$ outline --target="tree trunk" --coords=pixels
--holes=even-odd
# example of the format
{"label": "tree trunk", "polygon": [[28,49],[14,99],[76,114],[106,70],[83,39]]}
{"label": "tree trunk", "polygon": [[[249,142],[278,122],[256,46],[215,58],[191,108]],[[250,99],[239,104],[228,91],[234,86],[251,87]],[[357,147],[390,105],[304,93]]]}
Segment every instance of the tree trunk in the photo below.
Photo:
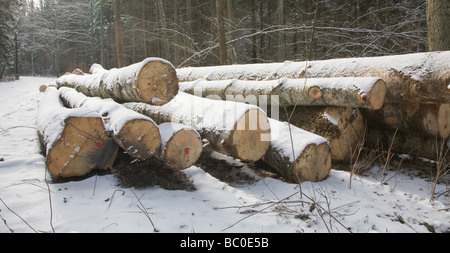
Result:
{"label": "tree trunk", "polygon": [[193,165],[199,158],[203,149],[203,144],[200,136],[196,130],[186,125],[168,122],[160,124],[159,127],[161,135],[161,146],[160,151],[158,154],[158,158],[170,167],[176,170],[183,170]]}
{"label": "tree trunk", "polygon": [[161,139],[159,129],[155,122],[148,117],[126,108],[112,100],[88,97],[71,88],[63,87],[60,90],[60,97],[64,104],[71,108],[83,108],[98,112],[102,116],[106,124],[105,125],[106,130],[110,132],[114,141],[125,151],[132,157],[144,160],[154,155],[160,147]]}
{"label": "tree trunk", "polygon": [[427,6],[426,13],[427,17],[428,35],[428,43],[429,51],[443,51],[450,50],[450,21],[450,2],[447,0],[427,0]]}
{"label": "tree trunk", "polygon": [[215,81],[198,80],[198,81],[180,83],[180,90],[190,94],[195,94],[197,89],[202,91],[201,95],[205,97],[213,95],[218,95],[222,99],[239,99],[242,97],[248,100],[260,101],[260,96],[265,96],[269,104],[271,103],[271,96],[278,96],[280,105],[285,106],[293,106],[297,105],[306,106],[336,106],[358,108],[366,108],[379,109],[383,104],[386,92],[386,84],[381,78],[366,77],[352,78],[324,78],[302,79],[285,79],[266,81],[244,81],[235,79],[231,80]]}
{"label": "tree trunk", "polygon": [[220,63],[221,65],[225,65],[228,64],[227,48],[225,31],[224,12],[224,5],[223,0],[216,0],[216,7],[218,26],[218,33],[219,43]]}
{"label": "tree trunk", "polygon": [[270,127],[266,116],[258,107],[229,101],[221,101],[208,99],[197,97],[181,92],[170,102],[162,106],[153,106],[143,103],[125,103],[124,106],[150,117],[160,124],[166,122],[171,122],[183,124],[190,126],[197,130],[203,139],[205,139],[209,142],[206,147],[244,161],[251,162],[259,160],[267,151],[269,147]]}
{"label": "tree trunk", "polygon": [[288,108],[281,108],[280,117],[280,121],[286,121],[300,128],[326,138],[330,142],[332,159],[338,161],[346,162],[351,160],[356,147],[364,132],[364,122],[362,114],[358,108],[324,107],[295,107],[290,107]]}
{"label": "tree trunk", "polygon": [[326,139],[322,137],[306,131],[285,122],[269,119],[271,130],[271,139],[269,151],[263,157],[263,161],[276,170],[288,181],[296,183],[301,183],[304,181],[309,181],[316,182],[321,181],[326,178],[331,168],[331,149]]}
{"label": "tree trunk", "polygon": [[59,99],[58,91],[53,87],[48,87],[39,102],[37,121],[37,127],[40,141],[44,149],[44,154],[46,157],[46,166],[52,177],[56,182],[60,179],[87,175],[94,169],[107,169],[111,168],[118,150],[118,146],[106,135],[104,126],[100,115],[89,110],[83,109],[69,109],[62,106]]}
{"label": "tree trunk", "polygon": [[124,59],[123,38],[122,36],[121,21],[120,0],[114,0],[114,22],[115,34],[116,44],[117,64],[119,68],[120,68],[125,66]]}
{"label": "tree trunk", "polygon": [[[280,31],[278,34],[279,36],[278,51],[279,57],[279,61],[283,61],[286,60],[285,53],[285,33],[284,31]],[[277,18],[278,22],[277,22],[280,28],[284,26],[285,22],[284,11],[284,0],[277,0]]]}
{"label": "tree trunk", "polygon": [[112,98],[118,102],[143,102],[156,105],[161,105],[166,103],[172,99],[178,92],[178,83],[175,69],[171,63],[160,58],[148,58],[143,61],[123,68],[106,71],[99,64],[94,64],[91,68],[91,74],[79,75],[70,74],[62,76],[55,81],[60,86],[65,86],[74,88],[88,96],[96,96],[104,98]]}
{"label": "tree trunk", "polygon": [[294,79],[301,78],[346,77],[380,77],[386,82],[386,93],[385,102],[390,103],[450,103],[450,67],[450,51],[440,52],[422,53],[376,57],[335,59],[318,61],[257,64],[205,67],[180,68],[176,71],[180,82],[194,81],[199,79],[216,80],[236,79],[245,80],[273,80],[283,78],[290,78]]}
{"label": "tree trunk", "polygon": [[441,138],[447,138],[450,134],[450,104],[385,104],[379,111],[365,110],[363,112],[368,121],[369,125],[372,125],[380,127],[389,128],[393,130],[398,128],[400,130],[407,132],[414,131],[427,136],[437,136]]}

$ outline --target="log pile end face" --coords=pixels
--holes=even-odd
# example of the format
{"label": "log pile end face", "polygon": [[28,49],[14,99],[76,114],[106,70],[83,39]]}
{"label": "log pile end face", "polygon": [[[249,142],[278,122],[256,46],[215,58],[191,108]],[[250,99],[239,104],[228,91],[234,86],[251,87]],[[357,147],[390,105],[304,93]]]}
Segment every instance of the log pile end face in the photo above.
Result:
{"label": "log pile end face", "polygon": [[144,102],[155,105],[161,105],[165,104],[174,98],[177,93],[179,88],[177,74],[175,68],[169,63],[165,61],[149,61],[141,70],[139,74],[137,84],[137,88]]}
{"label": "log pile end face", "polygon": [[331,151],[331,147],[326,143],[322,143],[318,145],[314,144],[308,145],[304,150],[300,158],[296,160],[293,166],[293,172],[291,176],[293,181],[297,183],[300,183],[304,181],[319,182],[325,179],[328,175],[331,169],[332,162]]}
{"label": "log pile end face", "polygon": [[[46,163],[48,170],[54,180],[58,180],[62,178],[68,178],[81,176],[85,176],[94,169],[111,169],[118,147],[105,133],[103,123],[101,118],[80,117],[74,118],[69,117],[65,121],[66,126],[60,138],[53,144],[46,157]],[[95,135],[92,134],[94,131]]]}
{"label": "log pile end face", "polygon": [[[135,119],[126,123],[122,128],[118,134],[113,136],[114,140],[130,155],[139,159],[144,160],[154,155],[158,150],[161,142],[161,138],[158,127],[153,121],[142,119]],[[136,133],[139,133],[137,137]]]}
{"label": "log pile end face", "polygon": [[223,145],[229,147],[233,156],[247,162],[255,162],[262,158],[263,156],[268,150],[270,146],[270,125],[265,114],[260,109],[250,109],[236,123],[232,132],[232,138],[229,138]]}
{"label": "log pile end face", "polygon": [[203,144],[200,137],[197,132],[190,129],[182,129],[173,135],[171,139],[165,148],[164,153],[164,160],[168,166],[176,170],[182,170],[187,168],[191,166],[199,159],[203,149]]}
{"label": "log pile end face", "polygon": [[383,105],[385,100],[386,92],[386,84],[383,79],[379,79],[373,86],[369,94],[365,94],[361,96],[360,95],[360,99],[364,101],[368,104],[370,108],[376,110],[380,109]]}

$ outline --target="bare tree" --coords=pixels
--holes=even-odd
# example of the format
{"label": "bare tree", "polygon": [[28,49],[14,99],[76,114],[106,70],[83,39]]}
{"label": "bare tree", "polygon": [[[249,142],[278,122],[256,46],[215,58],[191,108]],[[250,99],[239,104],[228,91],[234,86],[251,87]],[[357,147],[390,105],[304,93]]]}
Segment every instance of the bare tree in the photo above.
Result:
{"label": "bare tree", "polygon": [[428,41],[429,51],[441,51],[450,50],[450,0],[427,0],[427,8],[426,12],[427,14],[428,36]]}
{"label": "bare tree", "polygon": [[227,49],[226,40],[225,30],[224,13],[224,5],[223,0],[216,0],[216,9],[217,13],[218,29],[219,46],[220,60],[220,64],[223,65],[229,64],[228,63]]}
{"label": "bare tree", "polygon": [[114,14],[115,12],[114,19],[115,35],[116,41],[116,45],[117,63],[118,67],[122,67],[125,66],[124,59],[123,38],[122,36],[121,21],[120,0],[114,0]]}

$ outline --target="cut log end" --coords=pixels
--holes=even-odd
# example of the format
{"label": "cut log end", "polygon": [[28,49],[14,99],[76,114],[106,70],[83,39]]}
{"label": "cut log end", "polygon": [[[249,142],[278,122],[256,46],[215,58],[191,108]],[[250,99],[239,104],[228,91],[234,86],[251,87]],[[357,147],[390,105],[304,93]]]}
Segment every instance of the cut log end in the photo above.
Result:
{"label": "cut log end", "polygon": [[366,101],[370,108],[376,110],[380,109],[383,105],[385,100],[386,92],[386,84],[383,80],[379,79],[373,86],[370,92],[367,96],[363,96],[359,97],[364,101]]}
{"label": "cut log end", "polygon": [[92,118],[88,117],[78,118],[68,118],[64,121],[66,126],[60,137],[52,146],[47,155],[46,160],[47,169],[55,180],[86,175],[94,169],[102,169],[106,170],[111,168],[118,150],[118,146],[108,137],[104,131],[104,127],[101,118]]}
{"label": "cut log end", "polygon": [[139,91],[144,102],[155,105],[162,105],[170,101],[178,92],[178,80],[177,76],[176,71],[173,66],[168,63],[161,61],[150,61],[142,68],[139,74],[137,84],[137,88]]}
{"label": "cut log end", "polygon": [[126,123],[118,134],[113,136],[114,140],[130,155],[134,157],[139,159],[144,160],[152,156],[156,153],[159,148],[161,142],[161,138],[158,127],[153,121],[142,119],[134,119]]}
{"label": "cut log end", "polygon": [[172,137],[166,145],[163,159],[165,163],[170,167],[176,170],[182,170],[187,168],[193,165],[199,158],[202,152],[203,148],[203,144],[197,132],[192,130],[186,129],[182,129],[173,135]]}
{"label": "cut log end", "polygon": [[308,95],[310,99],[315,100],[316,100],[322,97],[323,94],[321,88],[317,86],[313,86],[308,89]]}
{"label": "cut log end", "polygon": [[328,175],[331,169],[331,151],[330,147],[327,143],[323,143],[319,145],[311,144],[306,147],[301,156],[297,159],[293,165],[293,171],[292,180],[297,183],[300,183],[304,181],[318,182],[324,180]]}
{"label": "cut log end", "polygon": [[437,123],[437,131],[439,136],[445,139],[449,137],[450,135],[450,104],[440,104],[439,106],[438,104]]}
{"label": "cut log end", "polygon": [[266,116],[263,112],[257,109],[250,109],[239,119],[234,127],[231,138],[228,139],[229,143],[225,143],[226,146],[229,146],[232,153],[231,155],[246,162],[256,162],[266,153],[270,145],[270,126]]}

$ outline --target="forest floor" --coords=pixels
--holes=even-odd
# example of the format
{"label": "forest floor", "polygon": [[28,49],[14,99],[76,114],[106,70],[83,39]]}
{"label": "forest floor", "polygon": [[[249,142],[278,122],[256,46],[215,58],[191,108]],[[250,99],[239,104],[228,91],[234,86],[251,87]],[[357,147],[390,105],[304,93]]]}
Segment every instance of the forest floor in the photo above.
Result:
{"label": "forest floor", "polygon": [[435,162],[417,159],[393,159],[388,169],[384,171],[384,164],[375,162],[370,164],[358,174],[351,173],[351,165],[335,165],[325,180],[318,183],[305,182],[299,185],[285,182],[274,173],[262,168],[260,164],[245,164],[215,152],[205,152],[195,165],[181,172],[171,172],[164,169],[162,165],[151,161],[133,163],[120,153],[112,171],[108,173],[97,174],[75,181],[53,183],[46,172],[45,159],[41,152],[36,127],[36,119],[40,85],[54,83],[54,78],[22,77],[17,81],[0,83],[0,209],[0,232],[8,233],[49,232],[122,232],[205,233],[239,232],[246,233],[299,233],[395,232],[418,233],[439,232],[450,232],[450,174],[441,179],[435,188],[435,198],[430,201],[434,180]]}

